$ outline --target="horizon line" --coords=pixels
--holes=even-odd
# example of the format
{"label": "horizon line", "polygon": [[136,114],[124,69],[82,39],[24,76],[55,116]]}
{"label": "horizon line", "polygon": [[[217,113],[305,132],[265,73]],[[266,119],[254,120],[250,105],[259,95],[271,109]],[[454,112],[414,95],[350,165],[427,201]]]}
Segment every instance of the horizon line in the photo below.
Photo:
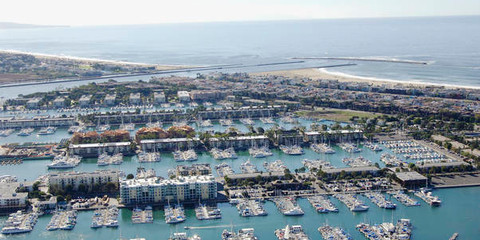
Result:
{"label": "horizon line", "polygon": [[376,17],[355,17],[321,18],[302,18],[280,19],[251,19],[239,20],[207,21],[184,21],[164,22],[152,23],[110,24],[47,24],[38,24],[26,23],[7,21],[0,21],[0,23],[5,23],[23,25],[29,25],[33,28],[50,27],[91,27],[114,26],[138,26],[153,25],[176,24],[188,24],[221,23],[226,23],[261,22],[303,21],[322,20],[356,20],[379,19],[399,19],[422,18],[434,18],[457,17],[479,17],[480,14],[474,15],[469,14],[467,15],[427,15],[405,16],[398,16]]}

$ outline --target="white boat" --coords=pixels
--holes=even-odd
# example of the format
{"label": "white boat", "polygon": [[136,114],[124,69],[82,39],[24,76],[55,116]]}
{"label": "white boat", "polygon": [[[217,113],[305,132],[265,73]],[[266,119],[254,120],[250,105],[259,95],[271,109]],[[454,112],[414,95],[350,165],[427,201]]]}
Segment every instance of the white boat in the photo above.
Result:
{"label": "white boat", "polygon": [[80,161],[81,161],[81,157],[75,155],[71,156],[59,156],[55,157],[52,163],[46,166],[50,169],[62,169],[73,168],[79,165]]}
{"label": "white boat", "polygon": [[19,133],[16,135],[21,136],[27,136],[31,135],[31,133],[35,130],[32,128],[23,128],[25,129],[21,129]]}
{"label": "white boat", "polygon": [[133,123],[129,123],[127,124],[121,124],[119,127],[119,129],[127,131],[134,131],[135,129],[135,124]]}
{"label": "white boat", "polygon": [[0,137],[7,137],[11,135],[15,130],[13,129],[4,129],[6,130],[1,130],[0,133]]}
{"label": "white boat", "polygon": [[55,133],[57,128],[55,127],[47,127],[45,128],[41,128],[38,132],[37,134],[40,135],[51,135]]}

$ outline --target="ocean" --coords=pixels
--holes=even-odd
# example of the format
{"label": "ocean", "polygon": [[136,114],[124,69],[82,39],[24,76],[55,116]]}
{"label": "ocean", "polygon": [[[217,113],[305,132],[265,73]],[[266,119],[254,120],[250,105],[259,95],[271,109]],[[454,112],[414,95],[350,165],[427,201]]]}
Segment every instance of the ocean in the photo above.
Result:
{"label": "ocean", "polygon": [[[0,29],[0,50],[15,50],[35,53],[158,64],[205,65],[230,64],[251,64],[290,61],[292,57],[343,57],[392,60],[394,62],[378,62],[347,60],[308,60],[303,63],[273,66],[252,67],[224,70],[229,71],[253,72],[321,66],[331,64],[356,63],[357,65],[327,69],[331,72],[359,76],[368,78],[480,87],[480,16],[467,16],[463,17],[433,17],[317,20],[203,23],[193,23],[146,25],[41,28],[25,29]],[[396,62],[397,60],[425,61],[427,65]]]}

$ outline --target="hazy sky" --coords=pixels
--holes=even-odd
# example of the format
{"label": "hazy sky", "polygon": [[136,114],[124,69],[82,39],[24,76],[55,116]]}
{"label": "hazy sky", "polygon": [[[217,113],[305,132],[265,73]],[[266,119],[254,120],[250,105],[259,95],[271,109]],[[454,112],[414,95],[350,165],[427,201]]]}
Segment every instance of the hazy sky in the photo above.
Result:
{"label": "hazy sky", "polygon": [[233,21],[253,20],[306,19],[339,18],[390,17],[425,16],[468,15],[480,15],[480,0],[168,0],[32,0],[0,0],[0,22],[12,22],[38,24],[76,25],[144,24],[157,23],[186,22]]}

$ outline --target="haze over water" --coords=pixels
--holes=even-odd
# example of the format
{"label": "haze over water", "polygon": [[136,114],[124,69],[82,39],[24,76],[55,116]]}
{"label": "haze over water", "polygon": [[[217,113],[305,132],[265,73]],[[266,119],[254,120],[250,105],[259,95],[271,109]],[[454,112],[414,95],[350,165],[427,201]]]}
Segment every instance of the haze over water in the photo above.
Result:
{"label": "haze over water", "polygon": [[[385,62],[370,62],[358,61],[356,66],[333,68],[329,71],[374,78],[480,87],[480,16],[468,17],[442,17],[367,19],[248,22],[202,23],[117,26],[78,27],[21,29],[0,30],[0,50],[17,50],[38,53],[159,64],[211,65],[220,64],[249,64],[288,61],[292,57],[361,57],[425,61],[430,64],[425,65]],[[301,64],[233,69],[228,71],[244,71],[248,72],[295,68],[354,62],[355,61],[311,60]]]}

